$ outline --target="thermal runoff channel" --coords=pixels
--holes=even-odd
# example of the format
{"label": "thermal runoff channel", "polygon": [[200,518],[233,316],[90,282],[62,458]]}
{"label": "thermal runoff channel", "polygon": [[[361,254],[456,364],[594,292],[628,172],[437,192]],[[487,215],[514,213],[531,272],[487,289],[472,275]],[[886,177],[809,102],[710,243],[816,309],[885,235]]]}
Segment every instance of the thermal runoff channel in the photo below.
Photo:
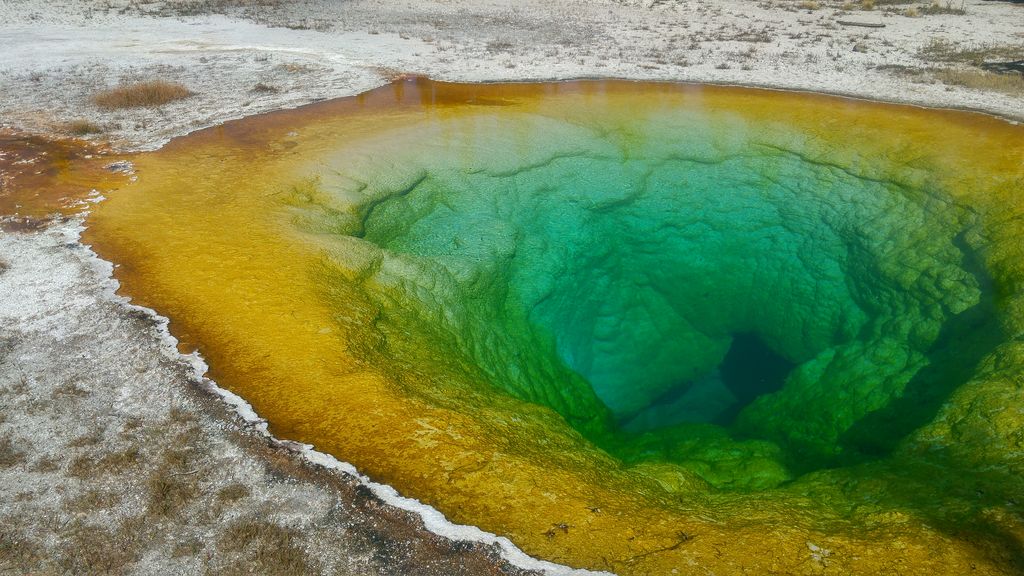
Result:
{"label": "thermal runoff channel", "polygon": [[174,333],[209,359],[212,378],[249,399],[278,435],[312,444],[462,521],[509,537],[529,553],[571,565],[639,574],[660,573],[685,563],[787,570],[809,550],[853,570],[888,570],[894,540],[909,547],[903,566],[924,572],[974,566],[996,575],[1024,559],[1014,495],[1024,494],[1022,461],[1021,230],[1024,130],[993,118],[783,93],[678,85],[607,82],[471,86],[404,80],[363,96],[228,124],[189,136],[135,160],[140,181],[100,206],[90,233],[102,254],[122,264],[121,278],[129,294],[170,317]]}

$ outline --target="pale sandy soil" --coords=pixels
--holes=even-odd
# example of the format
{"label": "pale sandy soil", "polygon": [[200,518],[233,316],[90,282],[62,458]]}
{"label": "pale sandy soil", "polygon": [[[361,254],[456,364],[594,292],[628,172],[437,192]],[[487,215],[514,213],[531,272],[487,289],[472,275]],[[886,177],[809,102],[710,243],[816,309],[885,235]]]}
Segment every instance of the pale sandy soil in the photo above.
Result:
{"label": "pale sandy soil", "polygon": [[[1009,117],[1024,118],[1021,94],[946,85],[921,70],[963,66],[923,57],[922,51],[937,41],[966,49],[1024,46],[1024,4],[965,0],[966,15],[903,16],[921,3],[880,6],[874,10],[844,9],[842,0],[803,3],[796,0],[654,0],[641,3],[609,0],[445,1],[224,0],[145,2],[134,0],[85,1],[2,0],[0,12],[0,122],[33,131],[59,130],[63,123],[86,117],[99,123],[107,137],[126,147],[155,147],[174,136],[245,115],[358,93],[379,85],[396,73],[415,73],[452,81],[613,77],[730,83],[827,92],[935,106],[981,109]],[[162,78],[181,82],[197,93],[193,98],[158,109],[104,112],[89,101],[97,90],[126,80]],[[884,28],[843,27],[838,21],[884,23]],[[259,83],[277,92],[253,90]]]}
{"label": "pale sandy soil", "polygon": [[[359,93],[404,72],[462,81],[605,77],[723,82],[829,92],[926,105],[979,109],[1010,118],[1024,118],[1020,93],[962,88],[937,81],[931,69],[965,65],[930,61],[922,50],[941,40],[967,49],[1024,44],[1024,5],[971,0],[966,15],[904,16],[905,5],[871,11],[844,10],[840,2],[823,2],[816,10],[788,1],[695,0],[526,2],[470,1],[399,2],[302,0],[291,2],[216,1],[178,2],[0,0],[0,124],[33,132],[60,133],[68,122],[87,118],[104,128],[94,139],[109,140],[122,149],[154,148],[175,136],[241,116]],[[312,465],[266,437],[203,389],[193,361],[177,355],[158,319],[114,296],[109,268],[79,243],[76,222],[59,222],[40,230],[0,229],[0,573],[166,573],[481,574],[523,573],[506,560],[560,574],[570,571],[532,562],[506,546],[503,559],[494,545],[449,541],[430,532],[460,533],[428,513],[428,522],[386,503],[360,479]],[[94,92],[127,80],[157,78],[182,82],[196,95],[154,110],[104,111],[90,103]],[[883,29],[840,26],[838,19],[886,24]]]}

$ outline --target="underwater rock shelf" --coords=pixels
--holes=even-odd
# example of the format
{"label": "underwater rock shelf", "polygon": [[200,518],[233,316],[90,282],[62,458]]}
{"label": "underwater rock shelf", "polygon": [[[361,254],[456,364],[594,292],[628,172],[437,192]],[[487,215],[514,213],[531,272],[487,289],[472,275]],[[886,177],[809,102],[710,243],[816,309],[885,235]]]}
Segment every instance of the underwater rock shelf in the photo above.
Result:
{"label": "underwater rock shelf", "polygon": [[313,444],[463,522],[508,536],[530,554],[576,566],[643,575],[697,566],[721,573],[812,573],[823,568],[861,573],[1013,573],[1024,563],[1024,527],[1016,499],[1024,492],[1022,308],[1021,199],[1024,189],[1024,129],[992,118],[785,93],[685,85],[608,82],[472,86],[412,79],[361,96],[239,121],[173,141],[166,149],[134,158],[140,181],[99,206],[87,239],[116,263],[128,294],[171,317],[174,334],[209,358],[213,379],[249,399],[278,435]]}

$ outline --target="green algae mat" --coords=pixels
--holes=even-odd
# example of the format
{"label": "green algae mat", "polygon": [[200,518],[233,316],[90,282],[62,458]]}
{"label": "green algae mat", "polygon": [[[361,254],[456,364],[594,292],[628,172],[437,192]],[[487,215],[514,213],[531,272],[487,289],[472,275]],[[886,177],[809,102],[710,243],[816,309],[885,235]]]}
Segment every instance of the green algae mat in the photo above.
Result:
{"label": "green algae mat", "polygon": [[198,349],[210,362],[212,379],[249,400],[278,436],[309,443],[463,522],[508,537],[531,555],[572,566],[632,574],[1015,574],[1024,569],[1024,169],[1024,128],[978,114],[918,109],[811,95],[706,86],[598,81],[545,84],[457,85],[406,78],[362,96],[241,120],[175,140],[162,150],[134,157],[139,181],[112,193],[90,218],[88,241],[115,263],[126,294],[166,315],[185,350]]}

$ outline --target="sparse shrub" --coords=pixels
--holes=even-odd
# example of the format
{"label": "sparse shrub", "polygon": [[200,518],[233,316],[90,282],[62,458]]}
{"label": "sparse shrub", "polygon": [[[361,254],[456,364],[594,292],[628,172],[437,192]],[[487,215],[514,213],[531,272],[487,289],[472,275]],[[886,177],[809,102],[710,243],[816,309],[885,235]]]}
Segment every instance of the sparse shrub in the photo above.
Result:
{"label": "sparse shrub", "polygon": [[798,5],[799,8],[805,10],[814,11],[820,9],[821,5],[817,0],[802,0]]}
{"label": "sparse shrub", "polygon": [[93,102],[99,107],[109,109],[116,109],[136,107],[155,107],[188,97],[193,94],[184,85],[177,83],[160,80],[155,80],[119,86],[100,92],[93,97]]}
{"label": "sparse shrub", "polygon": [[861,0],[860,4],[860,8],[867,11],[874,10],[876,6],[876,0]]}

